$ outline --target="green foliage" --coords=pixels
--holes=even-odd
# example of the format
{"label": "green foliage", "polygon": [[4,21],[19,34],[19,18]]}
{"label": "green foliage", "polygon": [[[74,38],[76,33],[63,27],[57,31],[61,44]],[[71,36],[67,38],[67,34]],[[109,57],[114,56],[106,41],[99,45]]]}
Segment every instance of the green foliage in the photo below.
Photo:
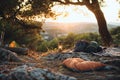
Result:
{"label": "green foliage", "polygon": [[39,30],[37,29],[29,29],[25,30],[25,29],[21,27],[21,25],[13,23],[10,21],[5,22],[3,27],[3,21],[0,21],[0,36],[1,34],[1,30],[2,32],[4,27],[4,34],[5,32],[4,38],[4,42],[5,44],[9,44],[11,41],[15,41],[21,46],[23,44],[27,46],[25,47],[28,47],[32,49],[36,49],[36,47],[40,44],[37,44],[41,42],[41,37],[39,33]]}
{"label": "green foliage", "polygon": [[38,46],[37,51],[45,52],[48,51],[49,42],[45,41],[44,41]]}
{"label": "green foliage", "polygon": [[59,43],[58,39],[54,38],[56,39],[50,40],[52,41],[48,41],[44,40],[37,48],[37,51],[44,52],[48,51],[49,50],[53,50],[57,48],[58,47],[58,43]]}
{"label": "green foliage", "polygon": [[[18,5],[20,5],[20,1],[19,3],[20,0],[0,0],[0,12],[3,13],[2,17],[3,15],[7,17],[13,15],[16,10]],[[0,13],[0,15],[1,15],[1,14]]]}
{"label": "green foliage", "polygon": [[3,16],[7,18],[10,17],[15,17],[19,15],[20,16],[25,18],[26,16],[30,16],[28,17],[36,15],[44,14],[44,16],[52,16],[53,14],[51,10],[51,7],[54,5],[51,3],[54,3],[50,0],[0,0],[0,16],[2,16],[3,18]]}
{"label": "green foliage", "polygon": [[111,31],[110,31],[113,38],[113,43],[116,45],[120,45],[120,25],[119,27],[111,29]]}
{"label": "green foliage", "polygon": [[74,44],[76,35],[74,33],[70,33],[63,39],[65,40],[59,41],[63,43],[61,44],[65,44],[64,47],[65,48],[69,48],[73,46]]}
{"label": "green foliage", "polygon": [[80,40],[94,41],[96,41],[100,44],[101,43],[100,36],[96,33],[89,33],[75,34],[72,33],[68,34],[68,36],[61,38],[63,39],[59,38],[62,43],[64,44],[64,48],[68,48],[73,47],[76,42]]}
{"label": "green foliage", "polygon": [[81,34],[78,34],[76,37],[76,41],[77,41],[82,39],[90,41],[93,40],[99,42],[100,38],[98,34],[96,33],[85,33]]}
{"label": "green foliage", "polygon": [[120,33],[120,27],[116,27],[118,28],[112,28],[111,31],[110,31],[112,35],[118,35],[116,34]]}
{"label": "green foliage", "polygon": [[52,2],[49,0],[31,0],[32,4],[31,3],[32,7],[32,11],[34,11],[31,13],[37,14],[41,14],[39,13],[44,12],[46,15],[49,11],[50,13],[50,9],[52,5],[51,6]]}
{"label": "green foliage", "polygon": [[91,41],[95,40],[96,41],[100,43],[101,43],[99,36],[97,33],[87,33],[79,34],[69,33],[67,36],[56,38],[50,41],[44,41],[38,46],[37,50],[42,52],[43,50],[44,52],[49,50],[53,50],[57,48],[58,48],[58,44],[61,43],[63,45],[63,49],[67,49],[72,48],[77,41],[81,40],[85,39],[83,40]]}
{"label": "green foliage", "polygon": [[[53,6],[51,0],[0,0],[0,17],[2,17],[2,19],[0,21],[0,35],[2,31],[3,32],[5,33],[4,40],[4,42],[8,44],[9,43],[14,40],[18,43],[20,44],[24,44],[28,46],[26,47],[35,48],[36,50],[36,46],[40,44],[37,44],[41,42],[41,36],[39,34],[41,29],[42,23],[43,22],[36,23],[35,21],[33,22],[34,17],[35,19],[35,15],[39,15],[39,18],[41,18],[41,15],[45,17],[50,16],[54,13],[51,12],[51,6]],[[3,30],[4,28],[4,32]]]}
{"label": "green foliage", "polygon": [[[63,46],[64,49],[68,49],[73,47],[76,42],[80,40],[86,40],[90,42],[91,41],[95,41],[99,44],[102,45],[103,44],[101,40],[99,35],[96,33],[86,33],[78,34],[70,33],[66,36],[61,37],[57,38],[56,38],[50,41],[44,41],[38,46],[37,50],[42,52],[43,50],[44,52],[49,50],[53,50],[58,47],[59,42],[61,42]],[[114,41],[112,42],[115,44],[120,45],[120,27],[116,27],[118,28],[111,29],[111,31],[110,31]]]}
{"label": "green foliage", "polygon": [[48,45],[49,49],[55,50],[54,49],[58,47],[58,43],[59,43],[58,39],[54,38],[56,39],[54,39],[49,42],[49,47]]}

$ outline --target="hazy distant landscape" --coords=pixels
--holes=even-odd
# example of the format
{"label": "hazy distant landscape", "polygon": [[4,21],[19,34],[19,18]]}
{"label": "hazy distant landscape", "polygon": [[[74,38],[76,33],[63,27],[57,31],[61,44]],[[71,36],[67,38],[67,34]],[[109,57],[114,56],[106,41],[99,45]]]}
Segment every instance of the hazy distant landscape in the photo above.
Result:
{"label": "hazy distant landscape", "polygon": [[[54,32],[52,31],[57,32],[55,31],[66,33],[78,33],[76,34],[83,33],[94,32],[98,32],[98,27],[97,23],[82,22],[76,23],[65,23],[51,22],[47,22],[43,25],[43,29],[46,31],[51,33],[51,31]],[[120,26],[120,24],[118,23],[109,23],[108,26],[109,29],[114,28]]]}

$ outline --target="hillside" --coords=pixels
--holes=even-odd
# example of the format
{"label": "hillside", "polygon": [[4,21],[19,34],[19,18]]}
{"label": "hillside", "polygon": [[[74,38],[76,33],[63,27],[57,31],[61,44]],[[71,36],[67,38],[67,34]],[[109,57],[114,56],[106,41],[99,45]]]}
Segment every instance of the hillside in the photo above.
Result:
{"label": "hillside", "polygon": [[[81,33],[94,32],[98,32],[98,27],[97,23],[90,23],[86,22],[72,23],[64,23],[50,22],[46,22],[43,26],[43,28],[44,30],[49,32],[52,31],[59,30],[57,31],[62,31],[64,34],[64,32],[68,33],[72,33],[70,32],[75,33]],[[120,25],[120,24],[116,23],[109,23],[108,26],[109,29],[114,28]]]}

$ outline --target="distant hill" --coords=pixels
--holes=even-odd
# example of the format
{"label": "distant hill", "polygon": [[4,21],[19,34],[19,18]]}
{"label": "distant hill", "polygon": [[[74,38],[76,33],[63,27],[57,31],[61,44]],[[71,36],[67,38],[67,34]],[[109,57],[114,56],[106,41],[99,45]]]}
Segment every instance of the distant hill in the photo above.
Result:
{"label": "distant hill", "polygon": [[[98,27],[97,23],[90,23],[86,22],[72,23],[63,23],[51,22],[47,22],[43,25],[43,29],[48,32],[52,32],[50,31],[55,32],[71,33],[71,32],[74,33],[81,33],[94,32],[98,32]],[[120,26],[120,24],[116,23],[109,23],[108,26],[109,29],[114,28],[118,26]]]}

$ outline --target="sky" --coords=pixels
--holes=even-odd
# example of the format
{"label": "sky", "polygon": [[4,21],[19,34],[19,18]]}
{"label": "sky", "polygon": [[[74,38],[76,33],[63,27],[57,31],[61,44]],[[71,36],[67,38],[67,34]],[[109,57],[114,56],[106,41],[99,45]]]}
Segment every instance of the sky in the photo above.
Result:
{"label": "sky", "polygon": [[[93,13],[88,10],[85,6],[76,6],[70,5],[72,6],[65,6],[57,5],[53,7],[52,10],[59,15],[56,17],[56,20],[51,19],[47,19],[46,22],[97,22],[95,17]],[[120,19],[118,17],[118,10],[120,10],[120,4],[118,3],[114,0],[106,0],[106,6],[101,8],[105,16],[107,22],[120,22]]]}

